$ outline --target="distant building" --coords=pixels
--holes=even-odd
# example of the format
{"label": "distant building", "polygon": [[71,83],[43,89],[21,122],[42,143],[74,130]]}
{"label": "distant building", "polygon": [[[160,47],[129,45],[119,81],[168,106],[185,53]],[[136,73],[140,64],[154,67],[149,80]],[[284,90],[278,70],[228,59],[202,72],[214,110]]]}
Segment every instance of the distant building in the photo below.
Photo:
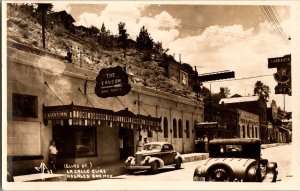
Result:
{"label": "distant building", "polygon": [[[224,98],[219,101],[220,102],[218,103],[231,108],[236,108],[249,112],[253,114],[257,114],[259,117],[259,136],[263,143],[269,142],[268,141],[268,133],[267,112],[267,107],[266,102],[265,102],[258,97],[260,96],[250,96],[242,97],[236,96],[234,97],[228,98]],[[253,121],[255,117],[253,116]]]}
{"label": "distant building", "polygon": [[237,137],[238,133],[238,122],[239,116],[237,112],[220,105],[215,104],[209,105],[209,104],[205,106],[204,111],[204,122],[197,123],[195,129],[196,127],[196,137],[201,137],[199,138],[206,136],[210,140],[216,138],[232,138]]}
{"label": "distant building", "polygon": [[74,32],[74,27],[73,23],[75,22],[74,18],[64,10],[65,11],[55,12],[48,15],[48,22],[52,23],[54,25],[63,26],[65,29],[71,31],[69,32]]}

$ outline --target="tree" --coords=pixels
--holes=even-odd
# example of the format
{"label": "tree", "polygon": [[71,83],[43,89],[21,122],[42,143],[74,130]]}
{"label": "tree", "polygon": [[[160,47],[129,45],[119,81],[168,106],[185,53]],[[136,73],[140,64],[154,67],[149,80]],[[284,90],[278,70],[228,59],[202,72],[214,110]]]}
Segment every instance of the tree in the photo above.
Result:
{"label": "tree", "polygon": [[270,101],[269,100],[269,98],[270,88],[266,85],[264,85],[261,81],[257,81],[255,84],[254,91],[254,95],[258,95],[260,98],[261,99],[266,102]]}
{"label": "tree", "polygon": [[124,50],[124,59],[126,55],[126,51],[128,44],[128,36],[129,36],[125,28],[125,23],[120,22],[118,25],[119,34],[118,39],[119,42],[121,46]]}
{"label": "tree", "polygon": [[109,42],[110,31],[108,30],[106,30],[106,28],[104,24],[103,22],[99,33],[98,42],[100,44],[105,48]]}
{"label": "tree", "polygon": [[136,40],[138,48],[141,50],[152,50],[154,44],[153,40],[145,27],[143,26],[140,30],[139,36],[138,36]]}

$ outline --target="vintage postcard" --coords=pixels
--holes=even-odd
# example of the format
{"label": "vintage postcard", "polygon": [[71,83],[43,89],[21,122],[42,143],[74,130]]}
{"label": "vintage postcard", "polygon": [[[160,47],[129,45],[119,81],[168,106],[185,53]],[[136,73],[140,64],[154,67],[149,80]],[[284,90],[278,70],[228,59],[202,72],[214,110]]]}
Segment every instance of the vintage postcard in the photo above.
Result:
{"label": "vintage postcard", "polygon": [[299,111],[299,49],[299,4],[294,1],[107,1],[3,1],[2,7],[2,190],[213,190],[295,190],[300,188],[298,171],[299,165]]}

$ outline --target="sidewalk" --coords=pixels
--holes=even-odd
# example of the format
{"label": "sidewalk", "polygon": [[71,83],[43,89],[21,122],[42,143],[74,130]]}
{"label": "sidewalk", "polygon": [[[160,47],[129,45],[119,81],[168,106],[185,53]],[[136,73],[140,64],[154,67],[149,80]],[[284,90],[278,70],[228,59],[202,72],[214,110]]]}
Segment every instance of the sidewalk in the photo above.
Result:
{"label": "sidewalk", "polygon": [[289,144],[292,144],[290,143],[271,143],[269,144],[263,144],[261,145],[261,149],[264,149],[278,146]]}

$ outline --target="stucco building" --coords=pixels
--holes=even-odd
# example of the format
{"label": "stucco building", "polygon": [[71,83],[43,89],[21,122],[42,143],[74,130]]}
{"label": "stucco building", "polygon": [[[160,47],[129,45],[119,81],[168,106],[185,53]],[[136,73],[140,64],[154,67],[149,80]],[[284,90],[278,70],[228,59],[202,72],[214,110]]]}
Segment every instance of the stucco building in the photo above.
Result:
{"label": "stucco building", "polygon": [[[182,153],[194,152],[194,127],[196,121],[203,121],[203,103],[198,101],[132,84],[131,90],[127,95],[118,97],[101,98],[95,95],[95,81],[98,71],[85,70],[68,63],[40,50],[27,47],[10,44],[7,50],[7,143],[8,169],[13,175],[24,174],[34,171],[34,167],[40,166],[41,162],[47,163],[50,140],[55,140],[59,151],[58,158],[58,168],[65,164],[70,164],[90,162],[96,166],[101,164],[118,162],[125,157],[134,154],[138,136],[148,137],[148,141],[167,141],[173,144],[176,150]],[[120,154],[121,146],[125,152]]]}

